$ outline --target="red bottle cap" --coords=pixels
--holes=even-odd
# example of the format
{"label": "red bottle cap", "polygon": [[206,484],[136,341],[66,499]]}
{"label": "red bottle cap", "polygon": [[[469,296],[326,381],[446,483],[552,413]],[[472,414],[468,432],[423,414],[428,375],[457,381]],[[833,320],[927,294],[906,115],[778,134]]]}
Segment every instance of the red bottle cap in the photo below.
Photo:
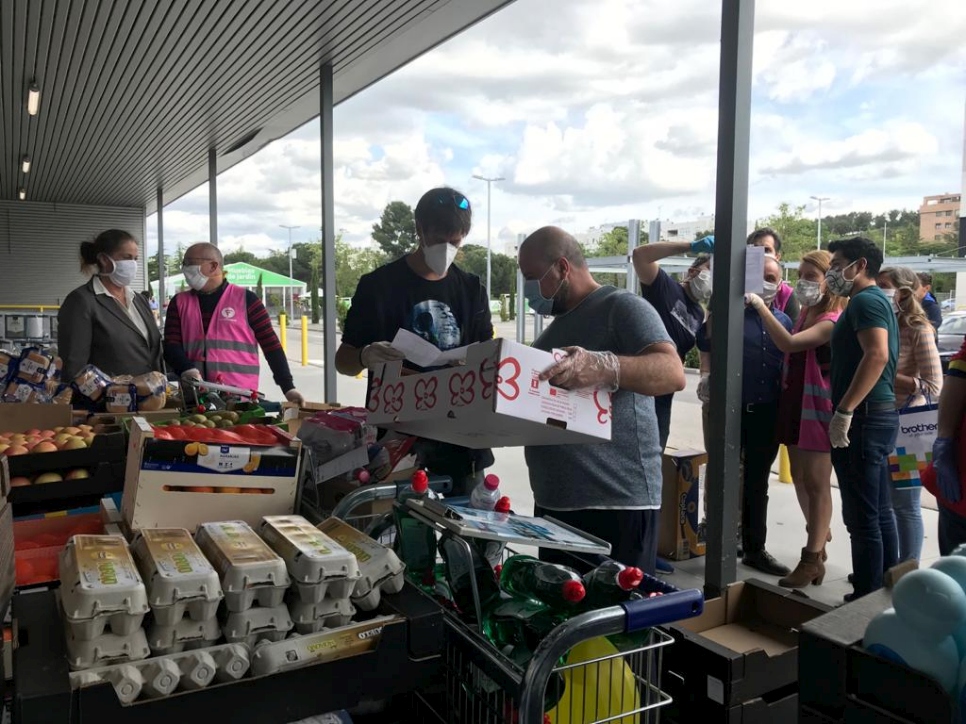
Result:
{"label": "red bottle cap", "polygon": [[567,602],[576,603],[584,599],[586,592],[583,585],[580,581],[570,580],[563,583],[562,590],[563,597]]}
{"label": "red bottle cap", "polygon": [[509,496],[502,496],[497,502],[494,508],[494,511],[500,513],[511,513],[511,502]]}
{"label": "red bottle cap", "polygon": [[428,476],[424,470],[418,470],[412,474],[411,485],[415,493],[425,493],[429,488]]}
{"label": "red bottle cap", "polygon": [[497,564],[499,565],[494,566],[493,570],[496,577],[498,579],[500,578],[503,568],[502,564]]}
{"label": "red bottle cap", "polygon": [[491,490],[498,490],[500,481],[497,475],[490,474],[486,475],[483,482],[486,489]]}
{"label": "red bottle cap", "polygon": [[362,484],[367,484],[371,481],[371,476],[368,470],[364,469],[359,469],[356,475],[356,479]]}
{"label": "red bottle cap", "polygon": [[643,580],[644,575],[642,569],[635,567],[627,567],[620,571],[617,576],[617,582],[620,588],[626,591],[630,591],[639,587]]}

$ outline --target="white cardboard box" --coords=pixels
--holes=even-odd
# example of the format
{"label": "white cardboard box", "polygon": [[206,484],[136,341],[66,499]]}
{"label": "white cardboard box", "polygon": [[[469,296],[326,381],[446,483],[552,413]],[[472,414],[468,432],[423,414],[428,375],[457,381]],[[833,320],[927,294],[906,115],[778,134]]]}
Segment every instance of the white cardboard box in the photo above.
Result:
{"label": "white cardboard box", "polygon": [[611,394],[604,390],[567,391],[538,380],[538,375],[554,363],[554,354],[504,339],[497,339],[468,346],[465,365],[419,374],[402,375],[402,362],[381,365],[373,370],[367,406],[370,424],[411,434],[473,448],[594,443],[611,440]]}
{"label": "white cardboard box", "polygon": [[141,418],[134,418],[131,428],[121,514],[133,533],[141,528],[162,527],[183,527],[193,532],[199,523],[224,520],[242,520],[256,527],[264,516],[293,514],[295,508],[301,452],[298,447],[259,447],[243,445],[220,446],[212,444],[207,454],[181,452],[188,441],[155,440],[150,424]]}

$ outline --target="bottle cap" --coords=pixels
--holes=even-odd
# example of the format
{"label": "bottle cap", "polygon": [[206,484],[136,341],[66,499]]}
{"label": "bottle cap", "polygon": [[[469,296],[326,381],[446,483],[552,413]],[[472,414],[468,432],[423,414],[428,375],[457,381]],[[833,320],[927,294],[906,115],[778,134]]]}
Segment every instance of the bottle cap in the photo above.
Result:
{"label": "bottle cap", "polygon": [[497,502],[494,508],[494,511],[500,513],[511,513],[511,502],[509,496],[502,496]]}
{"label": "bottle cap", "polygon": [[425,493],[429,488],[428,476],[424,470],[418,470],[412,474],[411,485],[414,491],[418,493]]}
{"label": "bottle cap", "polygon": [[627,567],[620,571],[617,576],[617,582],[619,587],[626,591],[630,591],[639,587],[643,580],[644,575],[642,569],[635,567]]}
{"label": "bottle cap", "polygon": [[356,479],[362,484],[367,484],[371,481],[371,476],[369,471],[363,468],[358,470],[356,475]]}
{"label": "bottle cap", "polygon": [[491,490],[498,490],[500,482],[499,477],[493,474],[488,474],[490,475],[486,475],[483,482],[486,489]]}
{"label": "bottle cap", "polygon": [[632,591],[639,586],[644,579],[644,571],[637,567],[629,566],[617,574],[617,585],[627,591]]}
{"label": "bottle cap", "polygon": [[573,580],[565,581],[562,587],[562,591],[563,597],[567,602],[574,603],[580,602],[585,597],[586,593],[584,586],[580,581]]}

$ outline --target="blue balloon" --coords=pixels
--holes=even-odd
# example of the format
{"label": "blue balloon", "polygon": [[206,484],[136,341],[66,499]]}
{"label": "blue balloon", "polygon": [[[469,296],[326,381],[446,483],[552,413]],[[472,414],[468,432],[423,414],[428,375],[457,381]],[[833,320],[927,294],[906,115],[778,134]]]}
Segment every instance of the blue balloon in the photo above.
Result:
{"label": "blue balloon", "polygon": [[952,638],[948,636],[937,641],[933,641],[923,637],[913,629],[892,608],[880,613],[868,624],[863,640],[863,647],[868,650],[891,660],[899,661],[936,679],[950,694],[956,690],[960,664],[958,650]]}
{"label": "blue balloon", "polygon": [[893,605],[898,616],[919,636],[937,642],[949,636],[966,621],[966,592],[953,578],[937,569],[920,569],[903,576],[893,589]]}

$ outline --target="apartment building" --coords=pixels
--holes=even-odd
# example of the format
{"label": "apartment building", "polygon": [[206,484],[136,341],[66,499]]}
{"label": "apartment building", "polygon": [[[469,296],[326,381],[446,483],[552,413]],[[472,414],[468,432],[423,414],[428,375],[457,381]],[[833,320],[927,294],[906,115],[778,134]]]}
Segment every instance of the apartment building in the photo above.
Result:
{"label": "apartment building", "polygon": [[940,195],[925,196],[919,209],[920,217],[920,239],[927,241],[940,241],[947,234],[955,232],[955,223],[960,215],[961,195],[957,193],[948,193]]}

